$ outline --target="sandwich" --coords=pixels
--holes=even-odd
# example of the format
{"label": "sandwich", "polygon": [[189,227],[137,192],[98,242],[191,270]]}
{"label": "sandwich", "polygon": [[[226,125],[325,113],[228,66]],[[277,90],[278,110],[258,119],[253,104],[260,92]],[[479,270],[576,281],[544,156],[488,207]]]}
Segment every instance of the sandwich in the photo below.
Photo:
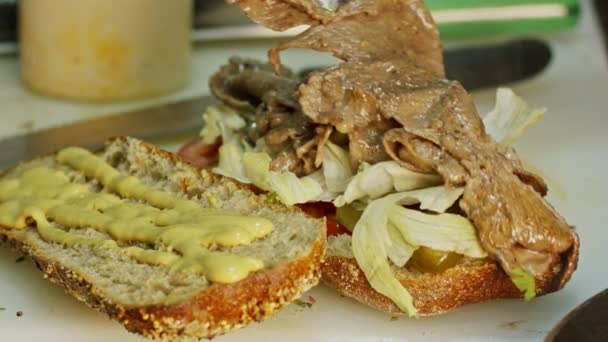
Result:
{"label": "sandwich", "polygon": [[[121,137],[110,140],[100,152],[71,147],[0,172],[0,242],[31,256],[45,278],[63,287],[69,294],[122,324],[127,330],[157,340],[188,341],[215,337],[272,315],[322,280],[342,294],[392,314],[419,316],[441,314],[465,305],[500,298],[528,299],[562,289],[576,270],[579,252],[578,235],[544,198],[549,189],[541,177],[525,169],[511,143],[544,114],[544,109],[532,109],[508,88],[498,89],[496,107],[482,119],[469,95],[458,82],[445,79],[439,37],[430,15],[421,0],[234,0],[252,20],[275,30],[285,30],[298,25],[310,25],[307,31],[270,49],[268,63],[234,57],[210,79],[210,89],[222,104],[206,108],[201,138],[183,147],[179,157],[134,138]],[[280,64],[280,51],[296,47],[329,52],[344,62],[301,77]]]}
{"label": "sandwich", "polygon": [[323,220],[311,218],[295,208],[286,207],[264,194],[255,194],[249,187],[193,166],[176,156],[133,138],[117,138],[108,142],[104,150],[92,152],[76,147],[69,147],[51,155],[23,163],[0,174],[0,244],[7,245],[31,257],[46,279],[61,286],[74,297],[122,324],[129,331],[153,339],[168,341],[192,341],[216,336],[265,319],[318,283],[321,259],[325,251],[325,229]]}
{"label": "sandwich", "polygon": [[[421,0],[363,0],[335,1],[289,0],[234,0],[253,21],[277,31],[308,24],[308,30],[270,49],[268,63],[234,57],[210,78],[211,93],[223,104],[208,108],[203,115],[205,122],[199,142],[187,145],[180,153],[224,176],[249,184],[286,205],[298,206],[313,215],[327,219],[328,239],[327,254],[322,265],[322,280],[342,294],[389,313],[416,316],[441,314],[468,304],[500,298],[531,298],[562,289],[576,270],[579,252],[579,238],[572,226],[546,201],[547,185],[540,176],[525,169],[512,144],[527,127],[542,117],[544,109],[531,109],[524,100],[505,87],[498,90],[496,108],[481,118],[469,93],[455,80],[446,80],[439,35],[432,18]],[[338,65],[314,71],[302,78],[281,64],[280,53],[291,47],[327,52],[342,60]]]}

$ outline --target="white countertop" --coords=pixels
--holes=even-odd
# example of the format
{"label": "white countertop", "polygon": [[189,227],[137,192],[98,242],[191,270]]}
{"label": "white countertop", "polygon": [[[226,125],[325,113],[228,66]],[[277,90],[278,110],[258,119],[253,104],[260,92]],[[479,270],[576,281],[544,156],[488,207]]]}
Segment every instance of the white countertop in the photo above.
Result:
{"label": "white countertop", "polygon": [[[550,188],[549,200],[577,229],[581,238],[581,254],[579,266],[570,283],[560,292],[536,299],[530,303],[514,300],[503,300],[468,306],[447,315],[416,320],[403,319],[393,322],[388,316],[336,295],[330,290],[321,286],[311,291],[317,302],[311,309],[304,309],[291,305],[275,317],[262,324],[255,324],[216,341],[318,340],[329,341],[392,341],[409,339],[514,340],[540,340],[553,325],[570,310],[594,294],[608,287],[608,274],[604,263],[608,258],[607,200],[608,140],[608,64],[595,19],[589,11],[589,1],[584,1],[582,22],[573,32],[546,36],[553,49],[554,59],[546,71],[536,78],[513,85],[514,90],[535,106],[546,106],[549,110],[546,116],[523,136],[516,146],[523,160],[529,161],[547,178]],[[55,286],[47,283],[31,265],[13,263],[17,255],[0,248],[0,306],[8,309],[0,314],[0,330],[5,338],[26,341],[143,341],[138,337],[125,333],[121,326],[72,299]],[[14,58],[0,58],[0,137],[18,134],[28,129],[36,129],[176,99],[197,96],[207,92],[206,79],[232,54],[262,58],[271,41],[206,45],[198,47],[194,55],[193,81],[187,89],[164,98],[131,103],[98,105],[69,103],[37,96],[22,88],[19,82]],[[286,63],[297,67],[322,64],[330,59],[315,54],[290,52],[285,59]],[[474,96],[483,114],[493,105],[494,90],[477,92]],[[17,309],[25,312],[19,319],[15,315]]]}

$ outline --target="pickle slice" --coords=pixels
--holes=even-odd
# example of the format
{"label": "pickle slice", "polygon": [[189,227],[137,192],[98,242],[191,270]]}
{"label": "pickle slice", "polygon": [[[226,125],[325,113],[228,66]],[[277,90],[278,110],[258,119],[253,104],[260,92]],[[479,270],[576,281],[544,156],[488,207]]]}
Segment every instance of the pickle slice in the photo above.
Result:
{"label": "pickle slice", "polygon": [[419,247],[414,253],[406,265],[408,268],[412,268],[424,273],[440,273],[454,266],[462,259],[462,255],[455,253],[436,250],[425,247]]}

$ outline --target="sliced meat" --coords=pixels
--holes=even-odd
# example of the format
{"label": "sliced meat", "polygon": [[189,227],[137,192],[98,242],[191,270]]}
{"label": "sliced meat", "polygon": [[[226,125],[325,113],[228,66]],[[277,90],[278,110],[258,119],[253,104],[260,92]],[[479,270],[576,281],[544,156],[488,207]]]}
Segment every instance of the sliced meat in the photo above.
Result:
{"label": "sliced meat", "polygon": [[253,21],[274,30],[283,31],[296,26],[303,25],[310,25],[314,26],[323,23],[356,13],[365,12],[375,13],[377,0],[263,0],[227,0],[228,3],[235,3],[239,4],[247,16]]}
{"label": "sliced meat", "polygon": [[273,66],[267,63],[262,63],[254,60],[232,57],[227,65],[222,66],[210,79],[209,84],[210,89],[214,96],[220,100],[225,104],[251,117],[256,112],[257,108],[265,99],[268,101],[272,100],[285,106],[292,108],[299,107],[293,95],[298,85],[298,80],[288,68],[282,76],[278,76],[273,73]]}
{"label": "sliced meat", "polygon": [[[318,145],[322,140],[317,137],[315,130],[319,125],[303,114],[298,103],[294,97],[299,80],[288,69],[281,77],[274,74],[272,65],[268,63],[262,63],[252,60],[234,57],[210,78],[210,87],[214,95],[228,106],[237,110],[249,123],[248,137],[253,143],[263,137],[264,142],[276,157],[271,166],[275,170],[294,172],[298,175],[306,175],[315,171],[315,162]],[[303,146],[308,146],[307,153],[297,152],[302,150]]]}
{"label": "sliced meat", "polygon": [[287,148],[280,151],[272,161],[270,167],[272,171],[284,172],[289,171],[294,173],[299,176],[303,176],[308,175],[316,171],[321,164],[322,160],[322,153],[319,153],[330,138],[333,128],[329,126],[317,126],[313,131],[315,136],[296,148],[294,147]]}
{"label": "sliced meat", "polygon": [[414,171],[433,174],[438,173],[442,175],[446,183],[451,186],[460,186],[465,184],[468,174],[464,167],[455,159],[450,155],[442,151],[441,147],[430,141],[409,133],[404,128],[396,128],[385,133],[384,138],[384,147],[391,158],[397,161],[403,166]]}
{"label": "sliced meat", "polygon": [[[340,8],[332,18],[322,25],[314,26],[291,40],[282,43],[270,50],[269,55],[271,61],[280,71],[280,52],[285,49],[292,48],[304,48],[331,53],[335,56],[346,61],[366,62],[375,61],[400,61],[405,60],[431,72],[438,76],[444,76],[443,56],[437,30],[430,14],[421,1],[417,0],[404,1],[400,0],[354,1],[348,2]],[[270,1],[274,3],[280,3],[285,1]],[[314,1],[302,1],[301,2],[314,3]]]}

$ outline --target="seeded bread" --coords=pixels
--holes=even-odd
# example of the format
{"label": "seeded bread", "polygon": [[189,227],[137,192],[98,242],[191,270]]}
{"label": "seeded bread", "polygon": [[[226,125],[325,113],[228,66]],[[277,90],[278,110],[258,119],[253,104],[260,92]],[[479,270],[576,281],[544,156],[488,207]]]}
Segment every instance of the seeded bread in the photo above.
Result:
{"label": "seeded bread", "polygon": [[[489,259],[476,259],[464,258],[457,265],[439,274],[423,273],[404,267],[398,268],[393,265],[393,270],[400,282],[412,294],[414,305],[422,317],[446,313],[464,305],[487,301],[500,298],[521,298],[522,294],[496,262]],[[327,254],[321,268],[323,283],[335,289],[341,294],[382,311],[395,315],[403,314],[392,301],[372,288],[351,252],[351,238],[347,235],[329,237]],[[561,289],[570,276],[561,277],[562,273],[576,267],[565,264],[577,265],[579,242],[577,234],[573,234],[575,241],[574,245],[568,256],[554,264],[547,273],[536,279],[536,287],[537,295],[542,295]]]}
{"label": "seeded bread", "polygon": [[[136,176],[149,185],[185,198],[197,200],[205,207],[210,206],[210,197],[220,208],[236,210],[242,213],[266,217],[274,223],[275,229],[270,235],[249,245],[224,249],[236,254],[256,257],[264,261],[265,268],[236,283],[228,284],[210,283],[204,276],[182,272],[179,276],[164,267],[138,263],[119,250],[100,247],[85,247],[67,248],[61,245],[44,241],[33,226],[19,231],[0,226],[0,242],[30,255],[47,279],[64,287],[66,291],[89,306],[105,313],[125,326],[127,330],[154,339],[172,341],[189,341],[212,337],[240,328],[253,321],[262,321],[318,283],[320,265],[325,249],[325,222],[305,216],[300,210],[273,203],[264,195],[256,195],[247,187],[228,179],[194,167],[174,155],[132,138],[118,138],[108,143],[99,155],[122,173]],[[101,190],[99,185],[76,171],[55,163],[53,155],[22,164],[4,173],[1,177],[10,177],[12,173],[37,165],[44,165],[63,169],[74,181],[89,184],[92,190]],[[63,227],[70,232],[92,236],[104,235],[92,229],[73,229]]]}

